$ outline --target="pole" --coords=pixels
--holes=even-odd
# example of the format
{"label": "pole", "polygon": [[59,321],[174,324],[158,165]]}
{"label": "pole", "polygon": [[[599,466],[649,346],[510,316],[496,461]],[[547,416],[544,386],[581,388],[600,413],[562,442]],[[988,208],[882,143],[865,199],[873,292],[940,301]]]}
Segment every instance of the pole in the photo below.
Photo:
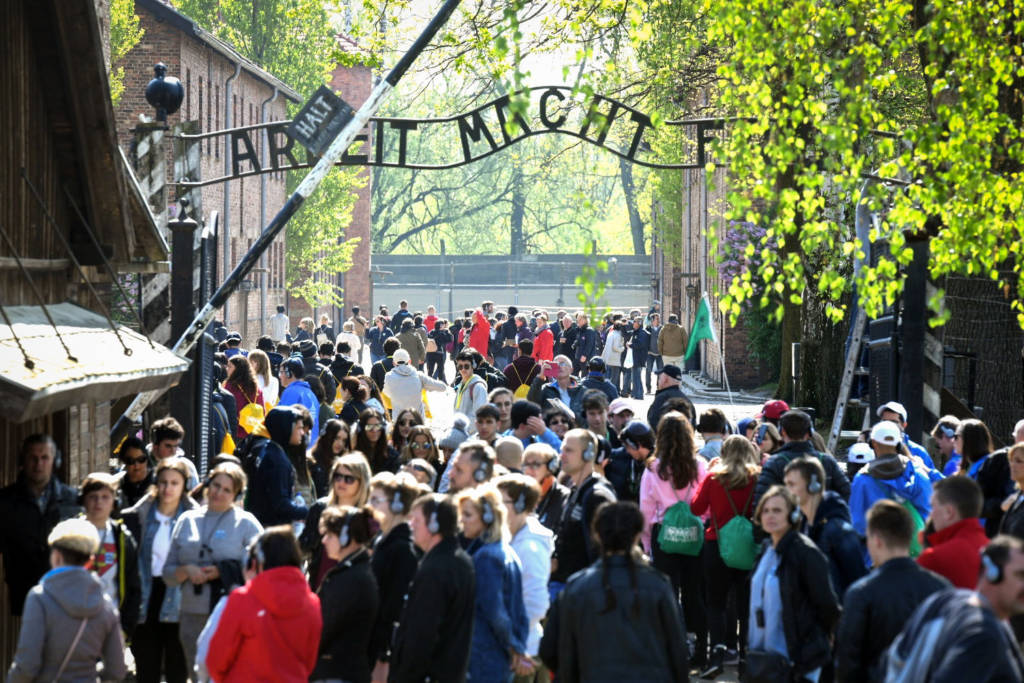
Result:
{"label": "pole", "polygon": [[[301,207],[305,200],[310,197],[371,118],[380,108],[385,99],[458,6],[460,0],[447,0],[442,6],[413,44],[386,76],[377,85],[368,98],[336,137],[316,164],[299,184],[284,205],[264,228],[260,236],[220,287],[197,314],[193,322],[172,347],[172,351],[181,356],[187,355],[214,317],[216,311],[223,306],[242,281],[257,264],[261,256]],[[111,442],[117,442],[121,434],[127,432],[149,404],[161,394],[162,389],[139,394],[124,413],[118,419],[111,430]]]}

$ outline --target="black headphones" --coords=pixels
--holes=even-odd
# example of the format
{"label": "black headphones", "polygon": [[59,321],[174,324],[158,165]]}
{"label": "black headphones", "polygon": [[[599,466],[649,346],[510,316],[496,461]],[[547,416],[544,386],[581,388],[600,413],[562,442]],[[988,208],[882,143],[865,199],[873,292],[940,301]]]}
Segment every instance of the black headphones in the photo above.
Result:
{"label": "black headphones", "polygon": [[521,514],[526,510],[525,492],[522,490],[512,505],[514,510],[517,514]]}
{"label": "black headphones", "polygon": [[404,506],[401,500],[401,490],[396,490],[390,503],[390,509],[395,515],[400,514],[404,512]]}
{"label": "black headphones", "polygon": [[984,547],[980,552],[980,556],[982,568],[982,574],[985,580],[991,584],[999,584],[1003,579],[1003,568],[987,553]]}
{"label": "black headphones", "polygon": [[817,473],[813,472],[810,475],[810,480],[808,484],[807,489],[810,494],[817,494],[821,492],[823,488],[821,481],[819,481]]}
{"label": "black headphones", "polygon": [[491,504],[488,500],[484,499],[481,502],[482,509],[481,520],[487,525],[493,524],[495,520],[495,513]]}

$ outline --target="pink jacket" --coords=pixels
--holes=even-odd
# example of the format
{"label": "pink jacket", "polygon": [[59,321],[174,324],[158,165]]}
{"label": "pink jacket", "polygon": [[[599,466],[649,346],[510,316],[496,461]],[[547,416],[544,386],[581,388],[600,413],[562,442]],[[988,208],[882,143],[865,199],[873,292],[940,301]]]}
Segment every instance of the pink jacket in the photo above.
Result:
{"label": "pink jacket", "polygon": [[683,489],[675,490],[670,479],[662,481],[657,472],[659,459],[653,460],[642,475],[640,487],[639,502],[645,521],[641,539],[645,552],[651,554],[651,532],[653,525],[661,522],[666,511],[673,505],[680,501],[691,503],[707,474],[707,467],[703,458],[696,457],[698,472],[697,479]]}

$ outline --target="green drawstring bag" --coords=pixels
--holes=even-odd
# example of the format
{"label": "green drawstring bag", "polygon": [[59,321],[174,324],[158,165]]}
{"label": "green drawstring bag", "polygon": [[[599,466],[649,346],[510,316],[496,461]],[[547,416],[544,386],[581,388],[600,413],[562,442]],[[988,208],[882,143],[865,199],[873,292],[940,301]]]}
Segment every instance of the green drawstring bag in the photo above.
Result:
{"label": "green drawstring bag", "polygon": [[664,516],[658,536],[658,543],[663,552],[671,554],[679,554],[691,556],[699,556],[704,540],[704,527],[701,519],[692,513],[688,504],[682,500],[668,508]]}

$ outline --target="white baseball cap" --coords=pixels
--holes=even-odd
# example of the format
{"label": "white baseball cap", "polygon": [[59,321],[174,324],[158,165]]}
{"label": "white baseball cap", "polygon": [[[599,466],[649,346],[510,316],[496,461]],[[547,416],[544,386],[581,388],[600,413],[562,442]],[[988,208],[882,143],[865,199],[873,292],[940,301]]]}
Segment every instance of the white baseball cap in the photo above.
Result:
{"label": "white baseball cap", "polygon": [[394,352],[392,357],[395,364],[408,364],[411,359],[410,355],[408,351],[401,348]]}
{"label": "white baseball cap", "polygon": [[865,464],[875,459],[875,454],[869,443],[854,443],[849,449],[847,453],[847,461],[850,463],[861,464]]}
{"label": "white baseball cap", "polygon": [[871,441],[882,444],[892,446],[898,446],[902,439],[902,435],[898,426],[892,422],[888,421],[881,421],[873,426],[870,435]]}
{"label": "white baseball cap", "polygon": [[880,417],[884,411],[889,411],[894,412],[900,415],[903,422],[905,423],[908,418],[907,410],[902,404],[894,401],[889,401],[878,408],[876,414]]}

